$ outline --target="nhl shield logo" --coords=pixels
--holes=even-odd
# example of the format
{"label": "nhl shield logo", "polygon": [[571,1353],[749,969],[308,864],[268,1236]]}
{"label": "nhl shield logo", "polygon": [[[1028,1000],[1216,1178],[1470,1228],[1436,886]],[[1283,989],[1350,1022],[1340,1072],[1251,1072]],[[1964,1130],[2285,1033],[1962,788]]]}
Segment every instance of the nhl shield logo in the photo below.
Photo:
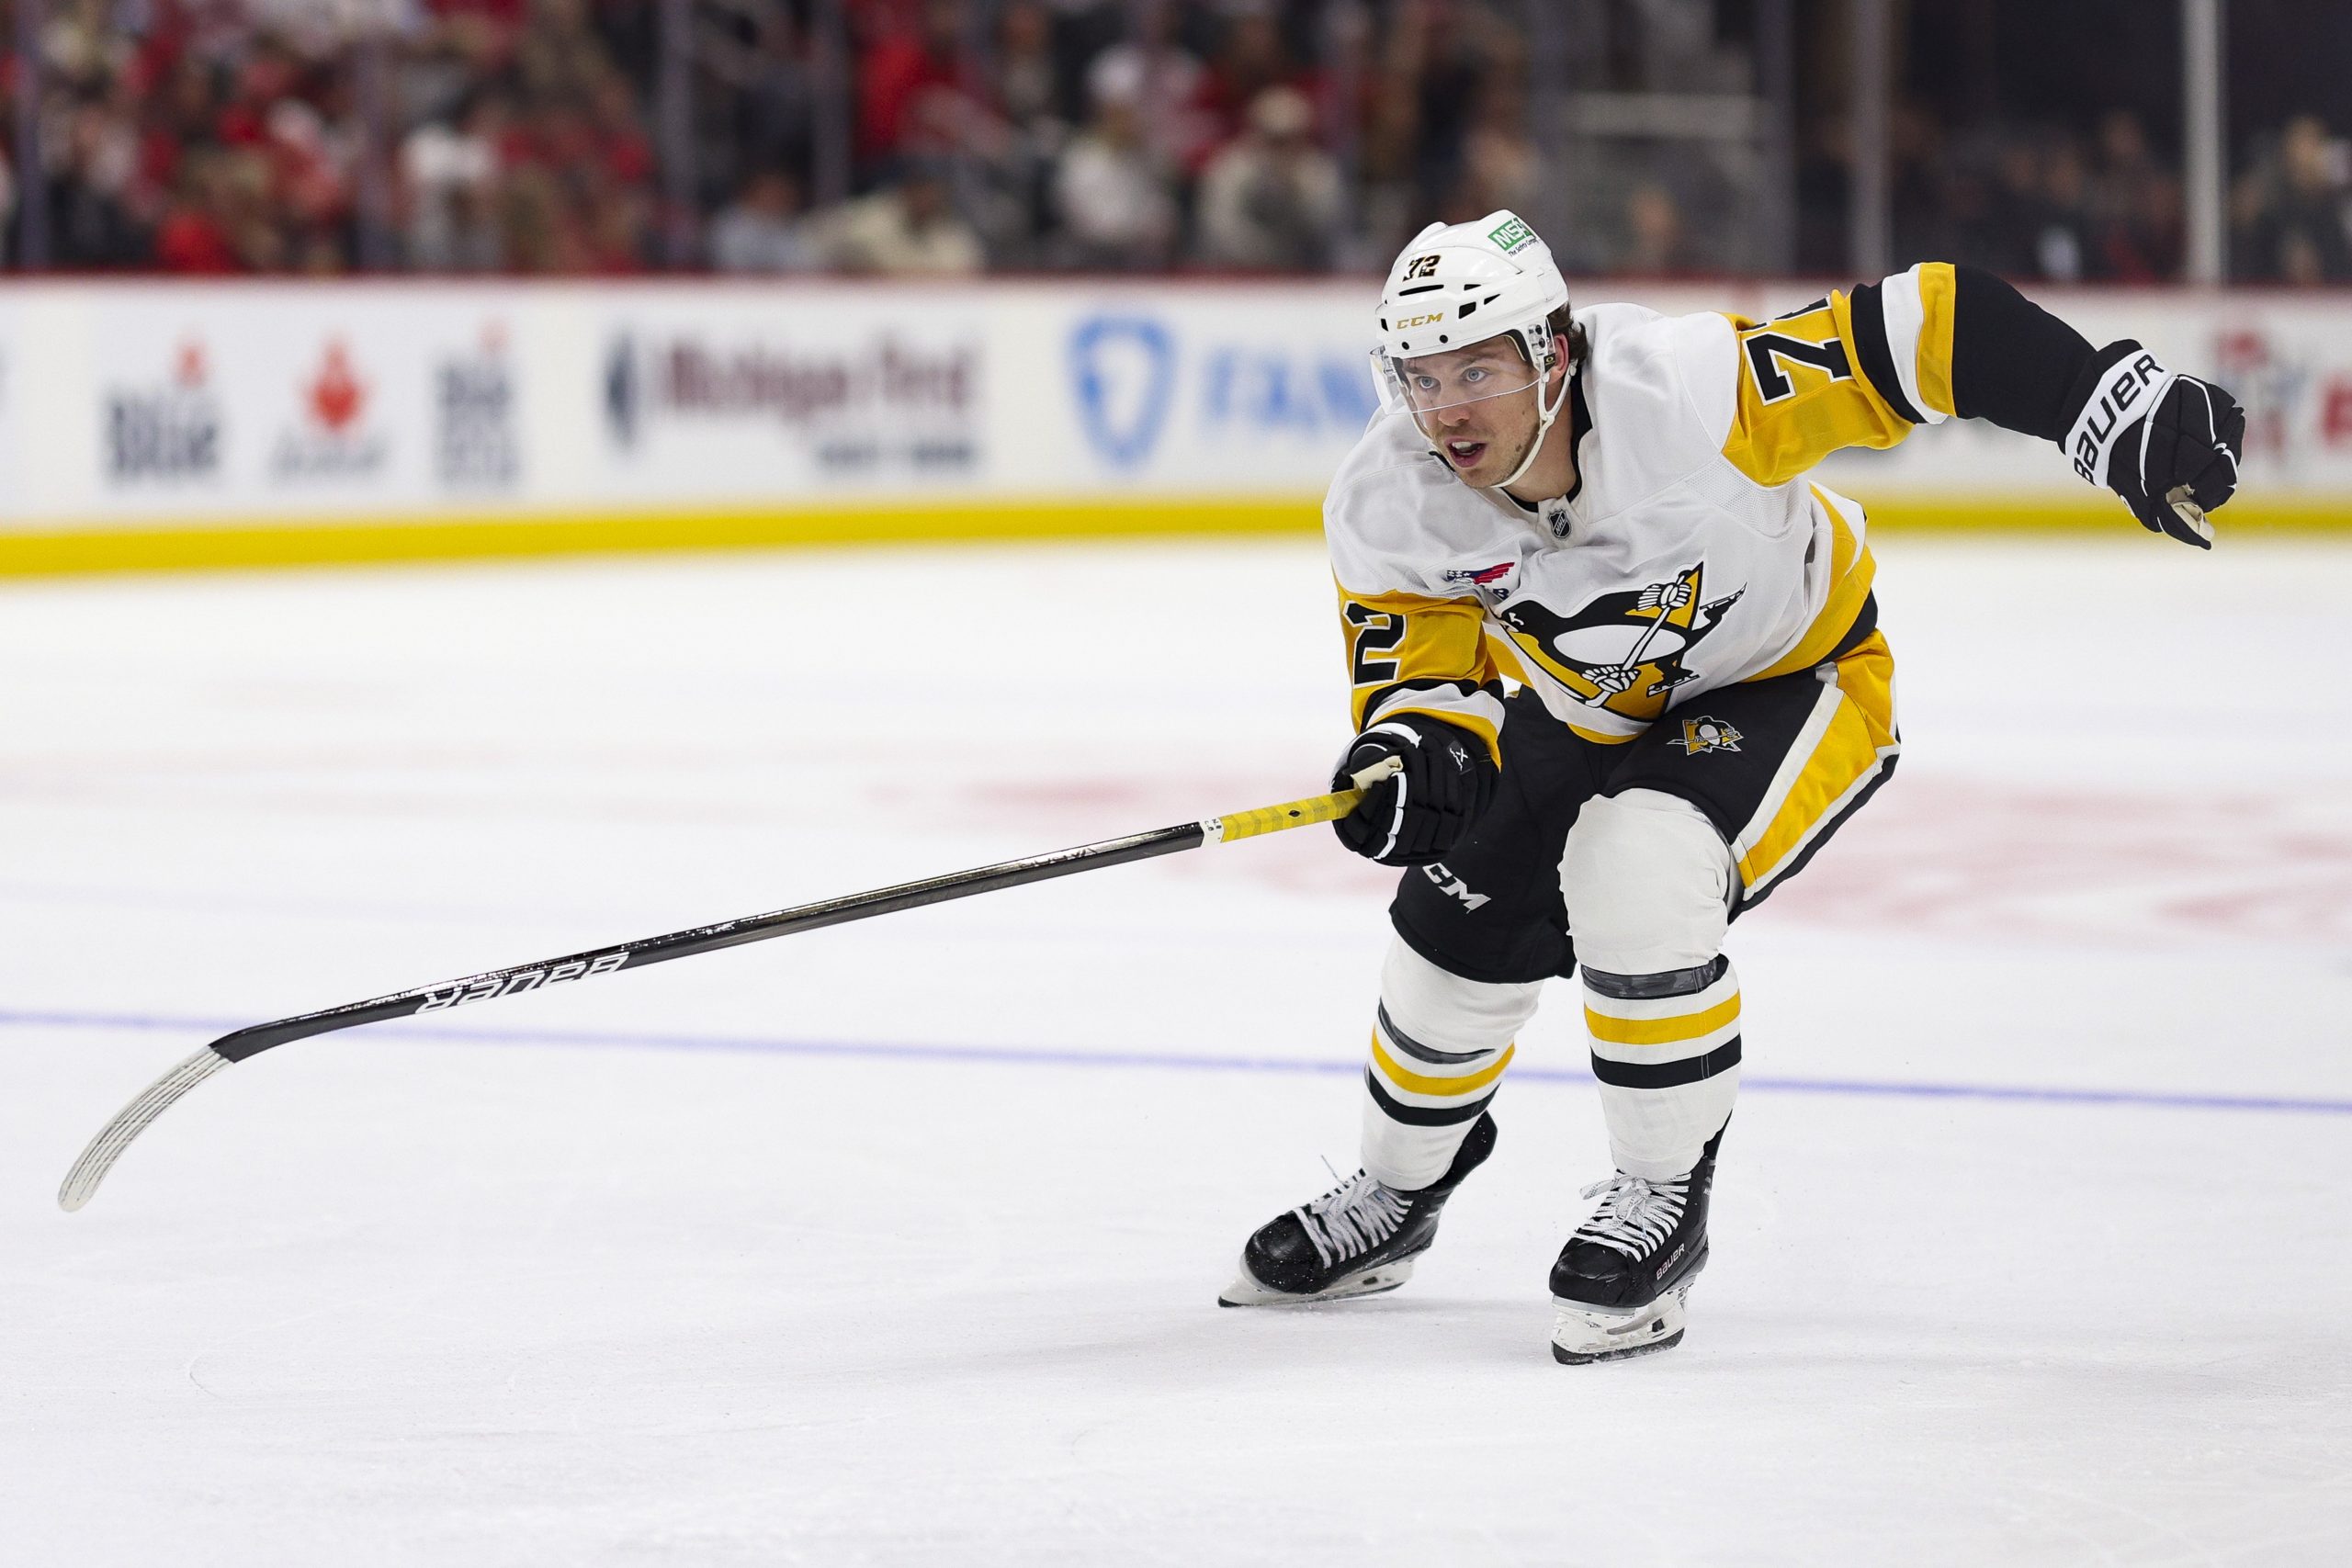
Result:
{"label": "nhl shield logo", "polygon": [[1738,752],[1742,733],[1727,722],[1706,716],[1683,719],[1681,737],[1669,742],[1692,756],[1719,751]]}

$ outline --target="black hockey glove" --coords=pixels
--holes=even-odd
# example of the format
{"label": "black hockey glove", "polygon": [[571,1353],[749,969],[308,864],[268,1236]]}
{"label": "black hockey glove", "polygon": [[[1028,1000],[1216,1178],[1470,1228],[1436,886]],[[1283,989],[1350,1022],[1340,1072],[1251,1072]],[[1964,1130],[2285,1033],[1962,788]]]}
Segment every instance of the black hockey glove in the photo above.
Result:
{"label": "black hockey glove", "polygon": [[1379,722],[1354,740],[1334,778],[1333,788],[1348,788],[1351,776],[1391,756],[1401,761],[1401,772],[1372,787],[1353,812],[1332,824],[1339,837],[1351,850],[1385,866],[1422,866],[1438,861],[1453,849],[1491,800],[1498,772],[1484,741],[1464,728],[1419,714],[1406,714]]}
{"label": "black hockey glove", "polygon": [[2245,423],[2245,412],[2225,389],[2199,378],[2168,371],[2134,341],[2126,339],[2098,352],[2075,382],[2067,405],[2075,410],[2064,447],[2080,476],[2115,491],[2144,527],[2200,548],[2211,548],[2214,532],[2203,514],[2224,504],[2235,491]]}

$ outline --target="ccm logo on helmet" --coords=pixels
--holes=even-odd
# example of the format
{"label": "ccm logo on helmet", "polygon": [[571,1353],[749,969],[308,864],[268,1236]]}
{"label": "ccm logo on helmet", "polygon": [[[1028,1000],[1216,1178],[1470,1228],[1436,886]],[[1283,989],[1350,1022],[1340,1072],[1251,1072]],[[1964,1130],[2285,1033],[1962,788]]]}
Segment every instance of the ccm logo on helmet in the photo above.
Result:
{"label": "ccm logo on helmet", "polygon": [[1442,321],[1446,318],[1443,310],[1435,313],[1426,314],[1401,319],[1397,321],[1396,330],[1404,330],[1426,324]]}

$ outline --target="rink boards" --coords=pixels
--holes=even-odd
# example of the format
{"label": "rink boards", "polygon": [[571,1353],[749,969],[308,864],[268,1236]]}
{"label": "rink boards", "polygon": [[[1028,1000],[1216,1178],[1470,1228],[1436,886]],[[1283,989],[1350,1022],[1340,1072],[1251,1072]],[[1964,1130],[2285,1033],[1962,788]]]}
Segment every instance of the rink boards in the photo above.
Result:
{"label": "rink boards", "polygon": [[[0,572],[882,541],[1312,530],[1323,485],[1376,405],[1367,363],[1363,283],[1015,281],[957,285],[695,282],[630,284],[26,284],[0,293]],[[2352,506],[2352,327],[2336,295],[2137,291],[2052,293],[2046,300],[2098,342],[2129,334],[2236,389],[2250,410],[2245,494],[2228,515],[2234,529],[2337,527]],[[1976,424],[1952,423],[1894,451],[1837,459],[1832,479],[1869,502],[1878,526],[2063,528],[2129,525],[2118,503],[2075,480],[2047,446]],[[1819,296],[1818,282],[1641,287],[1594,281],[1578,299],[1627,297],[1670,312],[1720,308],[1765,316]]]}

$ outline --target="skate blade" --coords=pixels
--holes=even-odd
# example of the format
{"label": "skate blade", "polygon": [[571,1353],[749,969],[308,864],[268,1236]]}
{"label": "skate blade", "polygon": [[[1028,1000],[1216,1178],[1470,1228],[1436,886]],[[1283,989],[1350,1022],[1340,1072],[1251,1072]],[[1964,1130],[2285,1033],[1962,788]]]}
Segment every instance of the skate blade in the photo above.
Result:
{"label": "skate blade", "polygon": [[1685,1334],[1687,1281],[1646,1306],[1625,1313],[1612,1313],[1555,1297],[1555,1323],[1552,1344],[1553,1359],[1564,1365],[1581,1365],[1665,1350],[1679,1343]]}
{"label": "skate blade", "polygon": [[1219,1294],[1218,1303],[1222,1308],[1274,1305],[1306,1305],[1391,1292],[1405,1283],[1413,1272],[1413,1259],[1408,1258],[1380,1264],[1337,1280],[1321,1292],[1306,1294],[1280,1292],[1262,1285],[1244,1269],[1234,1282]]}

